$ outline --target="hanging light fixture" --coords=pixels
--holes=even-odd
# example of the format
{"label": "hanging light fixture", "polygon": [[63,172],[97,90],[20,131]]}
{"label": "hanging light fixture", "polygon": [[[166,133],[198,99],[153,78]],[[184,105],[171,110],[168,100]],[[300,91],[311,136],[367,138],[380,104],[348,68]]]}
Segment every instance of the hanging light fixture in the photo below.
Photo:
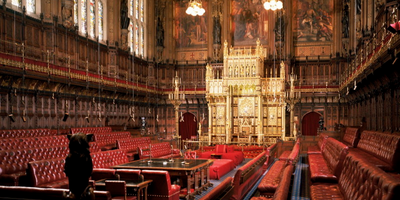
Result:
{"label": "hanging light fixture", "polygon": [[268,1],[264,2],[264,4],[263,4],[265,9],[268,10],[273,10],[271,11],[279,10],[283,8],[283,4],[282,1],[278,0],[279,1],[273,0],[266,0]]}
{"label": "hanging light fixture", "polygon": [[202,7],[202,3],[201,0],[190,0],[189,5],[188,3],[188,7],[186,11],[186,12],[188,15],[197,16],[197,15],[201,16],[205,13],[205,9]]}

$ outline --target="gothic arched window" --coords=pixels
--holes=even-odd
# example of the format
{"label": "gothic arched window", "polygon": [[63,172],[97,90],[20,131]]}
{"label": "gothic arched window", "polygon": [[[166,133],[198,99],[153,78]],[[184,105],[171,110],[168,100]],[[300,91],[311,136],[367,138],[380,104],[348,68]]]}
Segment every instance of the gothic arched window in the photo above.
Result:
{"label": "gothic arched window", "polygon": [[102,0],[74,0],[74,22],[76,26],[79,26],[79,30],[80,34],[85,35],[87,34],[91,39],[95,39],[98,37],[100,41],[106,41],[106,32],[104,32],[106,24],[104,23],[106,18],[104,8],[106,8],[106,1]]}
{"label": "gothic arched window", "polygon": [[145,11],[146,1],[144,0],[130,0],[129,3],[129,9],[130,21],[131,23],[129,27],[129,45],[131,48],[131,52],[133,52],[134,51],[137,56],[145,57],[146,35],[146,28]]}

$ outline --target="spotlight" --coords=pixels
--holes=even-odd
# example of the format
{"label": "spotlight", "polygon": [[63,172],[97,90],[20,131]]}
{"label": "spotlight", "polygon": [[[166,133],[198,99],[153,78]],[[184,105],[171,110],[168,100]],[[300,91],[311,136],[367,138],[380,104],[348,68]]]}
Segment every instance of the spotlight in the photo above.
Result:
{"label": "spotlight", "polygon": [[15,122],[15,120],[13,116],[13,114],[9,114],[9,117],[12,122]]}
{"label": "spotlight", "polygon": [[62,119],[64,122],[68,119],[69,115],[70,114],[66,112],[64,115],[63,119]]}

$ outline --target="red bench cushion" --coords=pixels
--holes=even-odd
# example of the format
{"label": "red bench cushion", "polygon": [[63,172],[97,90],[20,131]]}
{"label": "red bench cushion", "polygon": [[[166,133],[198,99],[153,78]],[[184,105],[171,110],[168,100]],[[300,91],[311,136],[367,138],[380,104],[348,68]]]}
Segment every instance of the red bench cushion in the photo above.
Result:
{"label": "red bench cushion", "polygon": [[310,187],[311,193],[311,199],[314,200],[325,200],[329,199],[340,200],[344,199],[337,184],[328,184],[320,183],[322,184],[317,184],[311,185],[311,189]]}
{"label": "red bench cushion", "polygon": [[337,180],[337,178],[332,172],[329,168],[324,159],[322,155],[323,154],[312,154],[308,155],[310,171],[311,180],[314,182],[327,182],[325,181],[332,182],[336,182]]}
{"label": "red bench cushion", "polygon": [[321,148],[320,150],[319,146],[315,145],[316,146],[309,146],[308,149],[307,154],[321,154]]}
{"label": "red bench cushion", "polygon": [[279,158],[279,160],[287,160],[292,151],[284,151]]}
{"label": "red bench cushion", "polygon": [[213,165],[210,166],[209,171],[210,179],[218,179],[218,180],[224,175],[235,168],[235,165],[232,160],[228,159],[216,159],[218,160],[214,160]]}
{"label": "red bench cushion", "polygon": [[287,162],[282,160],[280,160],[275,162],[267,173],[263,178],[258,186],[258,189],[262,195],[267,195],[272,196],[277,188],[280,181],[283,170],[285,167]]}

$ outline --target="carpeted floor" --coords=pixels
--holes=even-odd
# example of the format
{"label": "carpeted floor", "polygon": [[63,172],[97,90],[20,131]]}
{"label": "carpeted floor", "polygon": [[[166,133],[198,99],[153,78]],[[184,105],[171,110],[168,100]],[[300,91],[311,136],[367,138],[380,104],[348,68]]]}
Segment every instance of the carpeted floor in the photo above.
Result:
{"label": "carpeted floor", "polygon": [[246,158],[243,162],[234,169],[226,174],[219,179],[221,180],[210,180],[210,181],[213,185],[214,186],[207,189],[209,190],[204,191],[200,194],[199,195],[195,195],[195,200],[197,200],[204,196],[205,195],[209,192],[211,191],[222,182],[225,178],[229,177],[233,177],[238,169],[245,164],[251,160]]}

